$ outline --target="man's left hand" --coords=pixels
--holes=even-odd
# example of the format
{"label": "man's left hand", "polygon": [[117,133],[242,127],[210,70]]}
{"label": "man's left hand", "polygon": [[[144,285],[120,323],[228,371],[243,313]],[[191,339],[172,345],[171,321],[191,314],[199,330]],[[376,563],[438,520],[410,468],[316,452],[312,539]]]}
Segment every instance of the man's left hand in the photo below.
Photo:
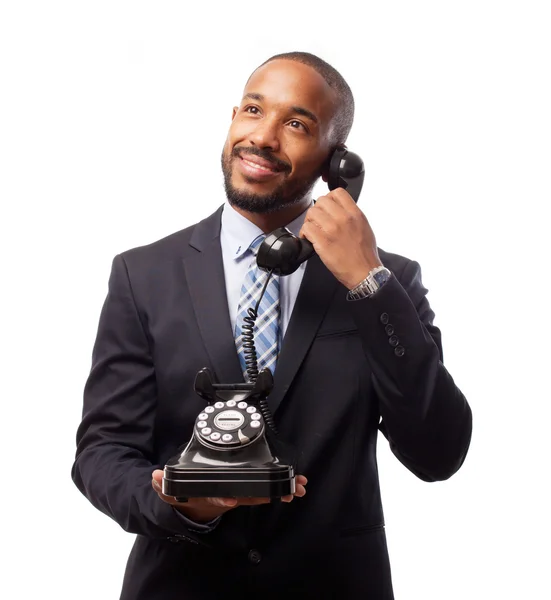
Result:
{"label": "man's left hand", "polygon": [[313,245],[316,252],[325,265],[341,283],[349,289],[352,289],[365,279],[369,272],[382,264],[378,254],[375,236],[367,219],[349,194],[342,188],[338,188],[319,198],[313,207],[308,210],[299,235],[308,239]]}

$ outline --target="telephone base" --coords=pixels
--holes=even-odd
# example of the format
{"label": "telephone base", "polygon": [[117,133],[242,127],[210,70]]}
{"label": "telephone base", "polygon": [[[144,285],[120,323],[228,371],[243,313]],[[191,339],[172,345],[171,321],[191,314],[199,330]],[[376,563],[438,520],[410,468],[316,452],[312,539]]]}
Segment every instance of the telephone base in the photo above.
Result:
{"label": "telephone base", "polygon": [[196,376],[195,389],[199,396],[209,403],[196,418],[193,435],[185,448],[166,463],[162,485],[163,494],[183,500],[195,497],[252,497],[277,499],[295,493],[294,462],[289,461],[291,453],[272,431],[271,418],[261,406],[273,387],[273,378],[269,369],[262,369],[254,383],[230,384],[215,384],[209,370],[205,367]]}
{"label": "telephone base", "polygon": [[284,465],[274,468],[258,469],[238,469],[234,468],[224,469],[180,469],[166,465],[164,470],[163,487],[163,493],[168,496],[176,497],[180,501],[195,497],[257,497],[277,499],[287,495],[294,494],[296,489],[293,466]]}

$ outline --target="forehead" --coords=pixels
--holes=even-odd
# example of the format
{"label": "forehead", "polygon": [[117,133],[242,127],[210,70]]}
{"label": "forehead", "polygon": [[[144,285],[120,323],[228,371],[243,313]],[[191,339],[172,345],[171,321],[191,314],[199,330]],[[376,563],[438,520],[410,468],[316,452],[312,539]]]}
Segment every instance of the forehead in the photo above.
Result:
{"label": "forehead", "polygon": [[335,92],[318,72],[311,67],[295,61],[280,59],[276,59],[262,66],[253,73],[245,87],[244,94],[259,94],[263,96],[265,102],[272,106],[283,110],[298,106],[313,112],[318,118],[321,125],[329,124],[334,113],[337,99]]}

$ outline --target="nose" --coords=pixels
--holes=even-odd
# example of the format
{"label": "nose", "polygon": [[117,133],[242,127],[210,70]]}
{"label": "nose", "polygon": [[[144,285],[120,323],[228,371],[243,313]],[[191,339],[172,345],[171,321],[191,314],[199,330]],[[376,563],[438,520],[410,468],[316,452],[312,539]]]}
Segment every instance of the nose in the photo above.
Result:
{"label": "nose", "polygon": [[280,147],[278,126],[275,120],[266,118],[257,121],[255,128],[249,134],[248,138],[252,145],[256,146],[262,149],[267,149],[277,153]]}

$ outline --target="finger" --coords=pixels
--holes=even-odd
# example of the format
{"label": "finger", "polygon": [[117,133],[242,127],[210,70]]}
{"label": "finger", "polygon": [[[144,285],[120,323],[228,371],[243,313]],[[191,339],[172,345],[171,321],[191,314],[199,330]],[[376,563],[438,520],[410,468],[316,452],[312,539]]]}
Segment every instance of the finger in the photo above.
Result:
{"label": "finger", "polygon": [[178,505],[183,503],[178,503],[174,497],[165,495],[162,491],[162,481],[164,474],[162,470],[155,470],[152,474],[152,486],[154,490],[158,495],[160,499],[169,504],[174,505]]}
{"label": "finger", "polygon": [[161,485],[162,485],[162,481],[164,474],[165,473],[161,470],[157,469],[158,470],[154,470],[152,474],[152,479],[156,481]]}
{"label": "finger", "polygon": [[341,188],[337,188],[331,191],[328,195],[335,203],[344,209],[348,212],[354,212],[357,208],[357,204],[351,196],[345,189]]}
{"label": "finger", "polygon": [[330,194],[319,198],[315,205],[311,210],[312,218],[316,217],[317,219],[319,212],[335,219],[342,215],[344,208],[336,199],[335,192],[331,192]]}
{"label": "finger", "polygon": [[241,506],[254,506],[258,505],[267,504],[271,502],[271,499],[266,497],[261,497],[263,498],[239,498],[238,501],[238,505]]}
{"label": "finger", "polygon": [[334,227],[336,219],[335,213],[343,210],[338,208],[336,212],[334,209],[324,209],[320,207],[317,211],[312,213],[308,219],[307,222],[312,224],[316,226],[321,230],[325,232],[329,232]]}
{"label": "finger", "polygon": [[304,222],[299,234],[300,237],[305,238],[312,243],[315,249],[317,241],[323,233],[320,227],[316,223],[310,222]]}
{"label": "finger", "polygon": [[282,497],[281,500],[284,502],[288,503],[292,501],[295,497],[302,497],[306,495],[306,489],[302,486],[297,486],[297,488],[294,494],[295,495],[287,495]]}
{"label": "finger", "polygon": [[334,203],[334,201],[328,196],[324,196],[319,198],[316,204],[307,211],[303,224],[299,233],[299,237],[308,239],[311,243],[315,245],[316,241],[319,237],[320,233],[326,233],[333,229],[336,220],[340,214],[342,215],[343,209]]}
{"label": "finger", "polygon": [[158,481],[154,480],[152,480],[152,486],[155,492],[156,492],[160,499],[169,504],[179,504],[174,497],[168,496],[164,494],[163,494],[161,485]]}
{"label": "finger", "polygon": [[307,214],[303,227],[306,227],[311,224],[318,228],[319,232],[323,233],[325,239],[329,241],[334,240],[341,230],[343,225],[347,225],[352,214],[334,201],[330,196],[326,196],[313,207]]}
{"label": "finger", "polygon": [[305,228],[304,225],[307,225],[304,222],[298,233],[298,237],[303,239],[307,239],[310,242],[315,243],[307,236],[309,235],[305,232]]}
{"label": "finger", "polygon": [[281,500],[284,502],[291,502],[295,496],[299,497],[303,497],[306,493],[305,487],[308,482],[307,478],[302,475],[297,475],[295,478],[296,488],[294,494],[283,496]]}
{"label": "finger", "polygon": [[305,496],[306,492],[306,488],[303,485],[297,484],[294,496],[302,497]]}
{"label": "finger", "polygon": [[163,470],[155,470],[152,474],[152,486],[155,491],[163,501],[170,503],[174,503],[176,500],[172,497],[164,495],[162,491],[162,482],[164,474]]}
{"label": "finger", "polygon": [[210,504],[214,506],[221,507],[227,507],[231,508],[237,506],[238,502],[237,498],[214,498],[206,498],[206,501]]}
{"label": "finger", "polygon": [[318,201],[315,206],[308,210],[305,217],[303,226],[309,223],[315,224],[319,226],[326,218],[330,216],[330,211],[333,210],[343,210],[338,207],[335,209],[324,207],[324,203],[334,204],[331,200],[326,197],[321,197]]}

